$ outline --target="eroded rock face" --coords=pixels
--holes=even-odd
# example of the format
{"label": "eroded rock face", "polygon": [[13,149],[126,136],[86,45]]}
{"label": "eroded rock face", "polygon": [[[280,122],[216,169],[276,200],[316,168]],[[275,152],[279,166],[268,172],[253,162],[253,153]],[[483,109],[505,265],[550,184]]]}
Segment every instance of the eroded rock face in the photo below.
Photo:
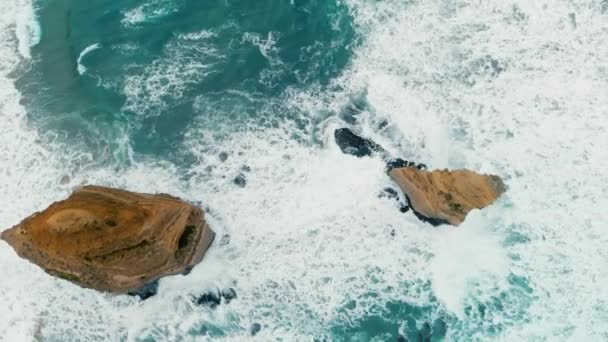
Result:
{"label": "eroded rock face", "polygon": [[463,222],[467,214],[474,208],[481,209],[493,203],[506,189],[502,180],[497,175],[482,175],[465,169],[450,171],[446,170],[422,171],[415,167],[404,167],[390,170],[389,175],[400,187],[407,196],[413,209],[418,214],[436,223],[444,222],[454,225],[458,225]]}
{"label": "eroded rock face", "polygon": [[14,227],[3,232],[0,237],[11,245],[20,256],[38,265],[50,274],[70,281],[84,287],[116,293],[124,293],[135,290],[161,277],[185,272],[201,261],[215,235],[205,221],[202,210],[178,198],[165,194],[146,194],[96,186],[85,186],[72,194],[68,199],[54,203],[43,211],[33,214]]}

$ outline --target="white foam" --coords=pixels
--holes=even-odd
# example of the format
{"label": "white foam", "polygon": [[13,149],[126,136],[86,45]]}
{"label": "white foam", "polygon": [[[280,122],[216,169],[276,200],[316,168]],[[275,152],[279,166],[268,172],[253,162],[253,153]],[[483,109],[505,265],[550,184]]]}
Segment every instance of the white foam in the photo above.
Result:
{"label": "white foam", "polygon": [[280,35],[278,32],[270,31],[264,39],[260,34],[251,32],[247,32],[243,34],[243,43],[247,42],[252,44],[256,46],[259,50],[262,55],[268,60],[271,65],[281,64],[280,59],[276,55],[278,54],[279,50],[276,45]]}
{"label": "white foam", "polygon": [[82,64],[82,60],[85,56],[91,52],[100,48],[102,47],[99,43],[95,43],[88,46],[84,49],[81,52],[77,60],[77,70],[81,76],[83,74],[87,71],[87,68]]}
{"label": "white foam", "polygon": [[[17,71],[17,67],[22,61],[24,41],[14,31],[20,29],[15,21],[23,19],[17,14],[27,10],[22,7],[24,3],[16,1],[3,1],[0,5],[0,117],[0,144],[2,148],[0,155],[0,190],[3,195],[0,199],[0,227],[4,229],[11,226],[27,215],[63,195],[65,189],[58,185],[58,180],[71,164],[51,152],[59,146],[40,144],[41,138],[36,131],[29,128],[25,121],[25,110],[20,104],[21,97],[8,75]],[[0,314],[4,318],[0,324],[0,339],[11,341],[21,341],[30,339],[36,334],[40,319],[49,303],[53,298],[51,289],[59,283],[49,279],[43,272],[18,258],[6,243],[0,243],[0,268],[7,276],[0,284],[0,298],[3,303]],[[18,42],[13,38],[18,36]]]}
{"label": "white foam", "polygon": [[[434,229],[408,214],[400,214],[394,202],[377,197],[378,191],[391,184],[378,160],[342,155],[331,141],[332,130],[345,124],[333,116],[314,129],[328,145],[322,148],[296,143],[290,136],[301,132],[289,125],[262,132],[244,129],[217,147],[210,127],[196,122],[185,132],[185,145],[200,161],[186,172],[167,162],[133,158],[131,167],[121,170],[104,169],[78,173],[61,155],[68,149],[40,144],[42,138],[28,127],[18,93],[6,75],[20,62],[13,33],[15,2],[0,2],[0,144],[5,148],[0,156],[0,227],[7,227],[69,192],[57,182],[64,173],[73,174],[71,186],[84,181],[150,192],[167,192],[206,204],[213,229],[232,235],[229,246],[215,245],[205,260],[190,275],[162,279],[158,296],[141,303],[131,297],[102,295],[53,278],[17,257],[6,244],[0,244],[0,269],[11,276],[0,281],[0,336],[20,341],[38,334],[49,340],[135,340],[146,336],[158,340],[193,340],[192,333],[206,324],[224,330],[227,340],[243,341],[253,321],[263,325],[257,340],[303,340],[323,334],[336,325],[348,326],[369,315],[379,315],[385,303],[404,301],[418,307],[432,307],[429,318],[443,315],[448,322],[448,340],[604,340],[608,317],[607,264],[608,152],[604,146],[608,129],[608,79],[602,57],[608,55],[605,18],[592,3],[546,5],[516,0],[516,11],[512,3],[420,2],[385,1],[372,3],[348,0],[359,32],[367,34],[348,70],[335,82],[343,90],[329,93],[318,90],[290,92],[285,104],[305,112],[338,111],[355,95],[364,93],[372,109],[361,112],[360,129],[393,152],[438,167],[464,167],[501,174],[510,188],[506,196],[493,207],[472,214],[462,227]],[[162,94],[180,96],[180,76],[196,77],[208,67],[192,65],[193,61],[172,50],[124,86],[133,110],[141,112],[163,105]],[[231,286],[235,280],[239,299],[214,311],[191,305],[190,297],[216,285]],[[499,61],[505,70],[493,77],[478,61],[489,55]],[[245,163],[250,167],[245,189],[231,183]],[[577,27],[568,24],[569,12],[576,12]],[[219,162],[217,151],[228,151],[228,161]],[[388,120],[388,128],[377,128],[382,119]]]}
{"label": "white foam", "polygon": [[215,70],[216,64],[224,58],[213,45],[205,41],[208,35],[199,31],[196,35],[188,34],[177,35],[168,45],[162,55],[151,63],[144,71],[127,76],[123,84],[123,91],[127,98],[123,109],[145,116],[159,115],[162,109],[166,107],[168,99],[178,99],[183,97],[184,92],[188,87],[201,81]]}
{"label": "white foam", "polygon": [[138,25],[167,16],[178,11],[180,7],[179,1],[167,0],[151,0],[153,1],[148,1],[143,4],[125,12],[121,21],[122,24],[127,27]]}
{"label": "white foam", "polygon": [[16,28],[15,33],[18,40],[18,50],[22,57],[29,59],[31,57],[30,48],[38,44],[41,37],[41,29],[36,17],[31,0],[18,0],[15,13],[14,11]]}
{"label": "white foam", "polygon": [[187,40],[195,40],[195,41],[207,39],[212,38],[216,36],[216,33],[212,31],[208,30],[200,30],[202,31],[187,33],[181,34],[178,36],[182,39]]}
{"label": "white foam", "polygon": [[[373,111],[363,112],[360,122],[371,137],[391,135],[393,147],[403,155],[427,162],[433,167],[466,167],[486,172],[496,172],[506,179],[510,189],[495,221],[483,220],[484,230],[464,225],[473,231],[449,234],[461,245],[439,247],[432,263],[435,293],[449,310],[462,315],[464,304],[487,303],[488,298],[506,296],[509,305],[484,317],[468,315],[462,331],[449,330],[453,340],[470,339],[473,332],[482,339],[526,340],[530,339],[599,340],[607,338],[604,321],[608,311],[594,303],[608,301],[608,293],[601,284],[608,279],[605,229],[606,191],[608,152],[600,147],[608,129],[608,81],[600,56],[608,55],[606,16],[596,2],[546,4],[518,1],[514,3],[424,2],[387,1],[375,4],[354,0],[348,2],[360,32],[366,32],[366,41],[357,52],[352,68],[336,83],[347,87],[345,95],[365,91]],[[506,275],[525,278],[533,295],[513,295],[513,291],[527,292],[521,284],[503,288]],[[497,71],[487,62],[480,67],[480,60],[494,58],[503,70]],[[387,118],[389,127],[379,130],[375,118]],[[498,245],[488,234],[505,240]],[[335,108],[335,94],[326,100]],[[496,333],[484,329],[484,324],[495,327]],[[466,265],[457,264],[459,257],[469,261]],[[513,243],[514,236],[522,236],[521,242]],[[469,262],[477,256],[487,259]],[[570,24],[575,14],[577,26]]]}
{"label": "white foam", "polygon": [[[486,228],[495,222],[482,216],[481,212],[475,210],[469,214],[466,221],[457,229],[450,227],[442,227],[433,238],[432,247],[435,255],[430,265],[433,274],[432,281],[434,293],[447,309],[462,319],[466,319],[464,311],[465,299],[470,296],[478,296],[474,293],[475,287],[493,288],[497,291],[506,287],[504,283],[508,275],[508,257],[500,242],[505,238]],[[485,210],[498,210],[496,207]]]}

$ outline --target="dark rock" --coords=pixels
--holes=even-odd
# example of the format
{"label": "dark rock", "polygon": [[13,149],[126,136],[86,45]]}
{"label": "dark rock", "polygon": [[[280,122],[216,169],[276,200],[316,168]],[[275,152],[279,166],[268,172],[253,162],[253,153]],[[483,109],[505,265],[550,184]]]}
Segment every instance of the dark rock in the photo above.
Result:
{"label": "dark rock", "polygon": [[420,170],[425,170],[427,169],[427,165],[423,164],[419,164],[399,158],[395,158],[387,161],[386,165],[386,169],[387,173],[394,169],[408,167],[412,166],[415,167]]}
{"label": "dark rock", "polygon": [[184,269],[184,271],[180,274],[184,275],[187,275],[191,273],[191,272],[194,267],[192,266],[193,267],[188,267]]}
{"label": "dark rock", "polygon": [[388,187],[382,190],[384,191],[380,194],[380,197],[386,197],[386,198],[398,200],[399,199],[399,195],[397,191],[392,188],[388,188]]}
{"label": "dark rock", "polygon": [[131,291],[130,290],[127,294],[131,296],[136,296],[140,297],[141,300],[144,300],[153,296],[157,294],[159,285],[159,280],[154,281],[146,284],[142,287],[138,289]]}
{"label": "dark rock", "polygon": [[224,152],[221,152],[218,156],[221,162],[225,162],[228,158],[228,153]]}
{"label": "dark rock", "polygon": [[231,288],[227,288],[220,291],[218,289],[210,291],[199,296],[195,298],[195,304],[200,305],[207,306],[213,309],[222,303],[226,304],[230,303],[233,299],[237,298],[237,294],[235,289]]}
{"label": "dark rock", "polygon": [[214,308],[221,304],[221,297],[219,292],[217,291],[213,291],[200,295],[197,299],[196,297],[195,303],[198,305],[202,305],[207,306],[213,309]]}
{"label": "dark rock", "polygon": [[336,143],[344,153],[354,155],[358,157],[371,156],[378,155],[386,161],[387,172],[389,172],[393,169],[411,166],[414,166],[420,169],[426,169],[426,165],[422,164],[419,164],[399,158],[393,158],[383,147],[369,139],[366,139],[356,134],[351,129],[346,128],[335,129],[334,136]]}
{"label": "dark rock", "polygon": [[431,342],[432,332],[429,322],[425,322],[420,329],[417,334],[417,341],[420,342]]}
{"label": "dark rock", "polygon": [[261,325],[258,323],[253,323],[250,329],[250,332],[252,336],[254,336],[259,332],[261,331]]}
{"label": "dark rock", "polygon": [[355,134],[350,130],[346,128],[341,128],[334,131],[335,140],[342,152],[359,157],[370,156],[378,154],[382,156],[388,156],[388,153],[379,145],[370,140],[361,137]]}
{"label": "dark rock", "polygon": [[237,294],[234,288],[227,288],[227,289],[223,289],[221,292],[221,296],[224,300],[226,304],[230,303],[233,299],[237,298]]}
{"label": "dark rock", "polygon": [[378,125],[378,129],[382,130],[382,129],[386,128],[389,124],[388,120],[385,119],[381,121]]}
{"label": "dark rock", "polygon": [[[392,188],[388,188],[388,187],[382,190],[384,191],[379,195],[380,198],[384,198],[393,199],[399,202],[400,202],[399,193],[395,190]],[[400,212],[405,213],[409,211],[409,206],[404,203],[399,203],[399,208]]]}
{"label": "dark rock", "polygon": [[408,166],[410,162],[407,161],[400,158],[396,158],[394,159],[390,159],[386,164],[386,171],[389,172],[393,169],[398,168],[406,167]]}
{"label": "dark rock", "polygon": [[449,224],[449,222],[445,220],[434,218],[429,218],[424,216],[411,207],[411,204],[410,200],[407,195],[406,197],[405,195],[408,205],[408,210],[406,210],[406,212],[411,208],[413,212],[418,219],[423,222],[428,223],[434,226],[438,226],[446,224]]}
{"label": "dark rock", "polygon": [[397,342],[408,342],[408,340],[405,336],[401,335],[399,335],[397,339]]}
{"label": "dark rock", "polygon": [[242,188],[243,188],[246,186],[247,182],[246,176],[242,173],[238,175],[233,181],[234,184]]}
{"label": "dark rock", "polygon": [[249,172],[251,171],[251,167],[250,167],[247,165],[243,165],[241,168],[242,171],[245,172]]}

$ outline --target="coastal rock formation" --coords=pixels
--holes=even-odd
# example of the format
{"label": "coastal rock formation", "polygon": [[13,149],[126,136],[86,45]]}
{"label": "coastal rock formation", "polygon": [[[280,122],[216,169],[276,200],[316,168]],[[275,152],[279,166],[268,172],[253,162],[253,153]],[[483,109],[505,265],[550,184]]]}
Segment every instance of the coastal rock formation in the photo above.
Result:
{"label": "coastal rock formation", "polygon": [[20,256],[38,265],[48,273],[88,288],[116,293],[125,293],[138,290],[161,277],[186,272],[202,260],[215,235],[205,221],[203,210],[178,198],[165,194],[144,194],[97,186],[86,186],[74,192],[67,200],[56,202],[41,212],[35,213],[14,227],[3,232],[0,237],[11,245]]}
{"label": "coastal rock formation", "polygon": [[474,208],[480,209],[490,205],[506,190],[505,186],[501,178],[495,175],[482,175],[465,169],[450,171],[446,170],[424,171],[414,167],[404,167],[390,170],[389,175],[399,186],[408,198],[410,205],[417,214],[433,221],[432,223],[446,223],[454,225],[458,225],[463,222],[467,214]]}
{"label": "coastal rock formation", "polygon": [[[411,206],[413,212],[420,220],[435,225],[447,224],[460,225],[470,211],[475,208],[481,209],[493,203],[506,189],[500,177],[493,175],[483,175],[467,170],[460,170],[450,171],[446,170],[426,171],[427,166],[391,156],[384,148],[371,140],[362,137],[347,128],[339,128],[334,131],[334,137],[337,145],[344,153],[353,155],[357,157],[374,156],[382,158],[386,163],[386,169],[391,178],[397,183],[406,196],[409,206],[400,205],[400,211],[407,212]],[[385,189],[383,196],[400,199],[395,190]]]}

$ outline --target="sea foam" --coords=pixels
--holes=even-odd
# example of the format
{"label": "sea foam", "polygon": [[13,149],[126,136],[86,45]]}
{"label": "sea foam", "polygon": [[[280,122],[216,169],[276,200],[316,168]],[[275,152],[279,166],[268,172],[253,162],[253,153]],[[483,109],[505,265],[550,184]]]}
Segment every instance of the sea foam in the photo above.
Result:
{"label": "sea foam", "polygon": [[[304,340],[314,336],[340,340],[330,332],[346,330],[360,337],[383,339],[363,330],[367,317],[390,320],[404,332],[404,321],[418,312],[414,325],[440,317],[448,323],[448,340],[606,340],[608,263],[606,228],[608,153],[604,145],[608,122],[608,79],[601,56],[607,56],[606,16],[594,1],[545,5],[521,1],[506,3],[367,1],[347,0],[362,41],[348,69],[329,87],[287,91],[282,104],[303,114],[304,128],[288,123],[264,130],[244,124],[218,146],[204,116],[187,128],[182,147],[198,160],[186,170],[166,161],[134,157],[129,167],[117,170],[106,168],[78,172],[76,151],[64,146],[46,144],[45,136],[29,126],[18,93],[7,75],[22,63],[14,33],[17,2],[5,1],[0,4],[0,124],[2,142],[0,226],[4,229],[69,192],[70,188],[83,182],[122,187],[137,191],[167,192],[205,205],[209,222],[220,235],[230,234],[230,244],[212,247],[205,261],[188,275],[161,279],[159,295],[141,303],[133,298],[97,293],[51,277],[16,256],[6,244],[0,244],[0,268],[10,275],[0,282],[0,335],[10,342],[40,337],[49,340],[196,340],[211,336],[237,341],[248,338],[252,323],[262,324],[256,340]],[[397,155],[435,167],[466,168],[503,175],[510,189],[497,204],[471,215],[462,226],[433,228],[398,210],[395,202],[377,196],[384,187],[392,186],[380,160],[343,155],[332,142],[333,129],[347,125],[339,113],[360,96],[366,100],[354,117],[355,127]],[[165,105],[159,93],[180,96],[179,76],[203,77],[209,67],[187,59],[170,45],[166,55],[124,84],[128,108],[143,113]],[[239,298],[214,310],[193,306],[191,297],[216,286],[236,286]],[[248,181],[245,188],[235,187],[231,179],[244,172]],[[66,187],[57,182],[66,173],[74,176]],[[404,310],[393,316],[388,308],[398,305]],[[229,154],[224,163],[217,156],[222,150]],[[257,115],[274,115],[271,106]],[[577,27],[571,25],[571,13],[575,13]]]}
{"label": "sea foam", "polygon": [[36,19],[33,6],[31,0],[18,0],[16,7],[17,9],[12,13],[15,17],[15,23],[16,27],[15,31],[18,41],[18,50],[21,56],[28,59],[31,57],[30,48],[38,44],[41,38],[41,29],[39,24]]}
{"label": "sea foam", "polygon": [[77,62],[77,70],[81,76],[83,74],[87,71],[87,69],[82,63],[83,58],[88,54],[93,51],[98,49],[102,47],[99,43],[95,43],[88,46],[84,49],[81,52],[78,57]]}

